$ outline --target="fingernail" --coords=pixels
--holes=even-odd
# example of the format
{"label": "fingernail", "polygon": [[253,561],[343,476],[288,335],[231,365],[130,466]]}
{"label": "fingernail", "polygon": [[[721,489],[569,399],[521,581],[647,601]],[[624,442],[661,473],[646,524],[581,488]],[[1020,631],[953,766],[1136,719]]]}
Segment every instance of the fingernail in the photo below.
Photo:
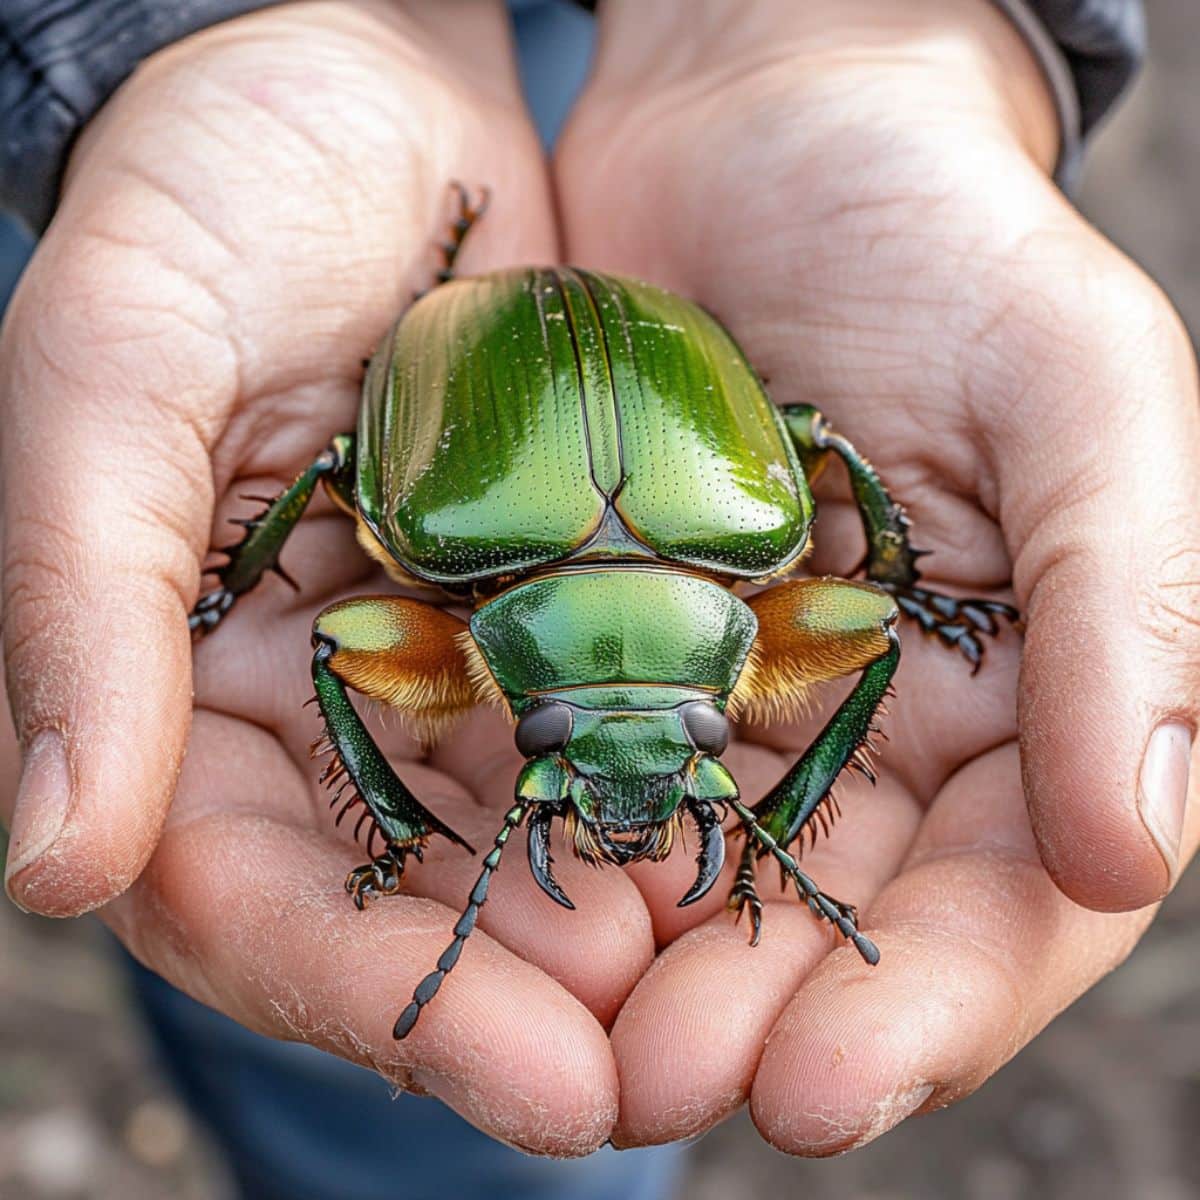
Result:
{"label": "fingernail", "polygon": [[5,875],[5,887],[12,901],[21,906],[13,886],[17,876],[44,855],[58,837],[64,825],[70,799],[70,782],[62,736],[56,730],[46,730],[36,736],[25,755],[13,816]]}
{"label": "fingernail", "polygon": [[1172,880],[1176,876],[1189,779],[1192,738],[1191,729],[1179,722],[1164,722],[1153,731],[1148,742],[1140,772],[1137,802],[1142,820],[1164,859]]}

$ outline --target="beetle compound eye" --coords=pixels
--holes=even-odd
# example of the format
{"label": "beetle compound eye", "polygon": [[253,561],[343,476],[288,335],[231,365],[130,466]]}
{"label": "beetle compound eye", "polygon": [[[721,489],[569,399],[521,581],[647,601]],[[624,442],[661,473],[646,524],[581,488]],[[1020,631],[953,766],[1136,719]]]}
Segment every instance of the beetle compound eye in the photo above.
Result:
{"label": "beetle compound eye", "polygon": [[685,731],[695,747],[699,750],[719,756],[726,748],[729,740],[729,731],[728,722],[724,714],[711,703],[704,701],[697,701],[682,706],[681,717]]}
{"label": "beetle compound eye", "polygon": [[518,749],[527,759],[558,751],[565,747],[570,738],[573,726],[573,711],[563,703],[552,701],[532,709],[520,718],[515,731],[515,741]]}

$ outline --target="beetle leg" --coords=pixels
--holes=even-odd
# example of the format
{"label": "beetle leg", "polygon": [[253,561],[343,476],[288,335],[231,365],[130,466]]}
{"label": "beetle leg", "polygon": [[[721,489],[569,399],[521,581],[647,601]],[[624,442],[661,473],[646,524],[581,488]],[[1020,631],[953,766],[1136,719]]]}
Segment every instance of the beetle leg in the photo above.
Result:
{"label": "beetle leg", "polygon": [[333,754],[320,779],[331,788],[354,788],[339,817],[360,800],[372,825],[368,848],[376,833],[382,835],[385,850],[370,863],[350,872],[345,885],[360,909],[374,895],[396,893],[408,854],[418,857],[428,838],[437,833],[474,853],[468,843],[423,806],[393,771],[350,702],[346,685],[422,719],[440,715],[471,702],[470,684],[455,636],[463,622],[431,606],[395,596],[343,602],[324,611],[315,622],[312,672],[318,703],[326,724],[326,738],[314,744],[314,753]]}
{"label": "beetle leg", "polygon": [[449,240],[439,245],[444,261],[443,268],[437,272],[437,283],[445,283],[455,278],[455,265],[463,243],[472,228],[487,210],[491,197],[490,189],[486,187],[481,188],[478,200],[474,200],[461,182],[453,181],[451,185],[456,194],[458,209],[457,214],[450,227]]}
{"label": "beetle leg", "polygon": [[756,844],[754,838],[747,835],[734,883],[726,908],[735,912],[735,923],[740,921],[743,911],[749,909],[750,933],[750,946],[758,946],[761,936],[763,904],[757,892],[756,879]]}
{"label": "beetle leg", "polygon": [[[867,585],[835,580],[807,580],[783,584],[750,600],[760,625],[755,645],[759,664],[751,673],[750,702],[769,705],[776,699],[770,689],[788,689],[862,668],[859,681],[794,767],[753,809],[733,800],[757,857],[772,855],[813,911],[834,923],[870,962],[873,947],[858,934],[853,909],[821,893],[786,851],[807,830],[815,840],[817,820],[824,826],[824,808],[833,802],[830,790],[843,768],[854,766],[873,779],[866,757],[878,714],[899,662],[900,646],[894,626],[898,613],[891,596]],[[745,856],[730,905],[739,909],[750,903],[753,931],[753,873]]]}
{"label": "beetle leg", "polygon": [[359,910],[363,910],[369,900],[379,896],[393,895],[399,893],[407,853],[418,853],[421,847],[389,846],[382,854],[374,858],[371,863],[353,869],[346,878],[345,887]]}
{"label": "beetle leg", "polygon": [[902,611],[949,647],[956,648],[976,670],[984,656],[981,635],[997,634],[996,617],[1016,625],[1020,614],[1010,605],[986,599],[955,598],[918,586],[920,575],[916,561],[928,552],[914,549],[909,538],[910,522],[902,506],[893,499],[871,463],[845,438],[836,432],[820,411],[810,405],[792,405],[780,410],[807,475],[813,479],[820,471],[831,452],[845,463],[869,548],[864,564],[866,578],[894,595]]}
{"label": "beetle leg", "polygon": [[396,711],[408,727],[426,742],[432,742],[439,728],[475,705],[479,698],[461,640],[470,636],[466,624],[454,615],[423,601],[397,596],[358,596],[332,604],[319,613],[313,625],[313,645],[328,644],[334,652],[328,664],[340,680],[356,691]]}
{"label": "beetle leg", "polygon": [[423,1008],[434,998],[445,978],[457,963],[466,939],[474,930],[479,912],[487,898],[491,877],[499,864],[503,849],[512,831],[520,825],[529,807],[528,802],[518,800],[505,816],[503,825],[495,837],[492,848],[484,859],[480,874],[470,895],[467,905],[454,928],[452,940],[439,958],[435,970],[428,974],[415,988],[412,999],[395,1022],[392,1035],[397,1041],[407,1037],[415,1025]]}
{"label": "beetle leg", "polygon": [[874,719],[882,704],[899,661],[900,651],[899,639],[889,624],[884,633],[886,650],[867,664],[856,686],[835,712],[818,736],[788,773],[753,809],[757,821],[783,848],[791,845],[810,822],[826,800],[835,781],[843,769],[856,762],[867,769],[864,752],[872,750],[870,735],[878,731]]}
{"label": "beetle leg", "polygon": [[728,703],[737,715],[765,721],[788,720],[804,709],[811,685],[859,671],[890,650],[888,634],[898,615],[897,603],[887,592],[872,584],[831,578],[786,581],[747,599],[758,625],[749,663],[738,678]]}
{"label": "beetle leg", "polygon": [[319,482],[324,485],[340,508],[354,512],[354,435],[344,434],[333,438],[329,445],[297,479],[254,518],[234,520],[246,531],[238,543],[218,549],[227,561],[215,570],[219,586],[199,600],[189,617],[189,628],[197,639],[213,630],[229,611],[238,597],[256,586],[267,571],[273,571],[293,587],[298,588],[281,566],[279,556],[284,544],[306,509]]}
{"label": "beetle leg", "polygon": [[[443,266],[435,274],[435,287],[456,278],[455,266],[464,241],[470,231],[487,210],[491,199],[491,190],[485,186],[481,188],[478,200],[473,200],[465,185],[456,180],[450,184],[457,197],[457,215],[451,223],[447,241],[438,243],[437,248],[443,257]],[[432,288],[423,288],[413,293],[413,302],[420,300]]]}
{"label": "beetle leg", "polygon": [[874,942],[859,931],[856,909],[821,892],[812,879],[801,870],[797,862],[755,818],[755,813],[736,799],[731,804],[743,821],[748,839],[759,844],[759,853],[769,853],[776,858],[786,877],[792,880],[798,894],[814,914],[827,920],[852,944],[868,964],[875,965],[881,956]]}

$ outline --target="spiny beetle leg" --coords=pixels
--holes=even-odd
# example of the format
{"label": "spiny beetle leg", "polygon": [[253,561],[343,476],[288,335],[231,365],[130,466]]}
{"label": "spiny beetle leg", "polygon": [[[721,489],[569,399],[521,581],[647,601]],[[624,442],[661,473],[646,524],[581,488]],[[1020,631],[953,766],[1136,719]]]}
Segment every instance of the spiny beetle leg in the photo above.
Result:
{"label": "spiny beetle leg", "polygon": [[734,883],[727,905],[728,910],[735,912],[735,923],[740,922],[743,911],[749,910],[750,934],[750,944],[753,948],[759,944],[761,936],[763,905],[756,888],[756,857],[754,840],[748,836],[742,853]]}
{"label": "spiny beetle leg", "polygon": [[[370,863],[351,872],[345,884],[360,910],[373,894],[392,894],[397,890],[407,854],[420,858],[420,847],[436,833],[474,853],[467,842],[422,805],[392,769],[349,700],[337,648],[338,612],[346,613],[346,604],[327,609],[315,622],[312,673],[318,704],[326,725],[326,736],[314,743],[313,754],[331,754],[319,781],[334,792],[334,804],[340,800],[344,791],[350,791],[337,820],[357,804],[365,806],[359,822],[369,821],[368,854],[375,836],[382,836],[386,850]],[[370,606],[365,606],[367,620],[374,611]]]}
{"label": "spiny beetle leg", "polygon": [[485,213],[489,205],[491,197],[490,188],[481,187],[478,200],[473,200],[466,187],[459,181],[453,181],[451,185],[457,196],[458,212],[451,225],[449,240],[439,245],[444,261],[444,266],[437,274],[438,283],[450,282],[455,276],[455,265],[464,241],[472,228]]}
{"label": "spiny beetle leg", "polygon": [[[448,240],[436,244],[443,260],[443,266],[435,274],[435,286],[449,282],[456,278],[455,266],[464,241],[471,229],[485,213],[490,203],[491,193],[487,187],[481,188],[479,201],[473,201],[466,187],[459,181],[452,181],[451,186],[457,197],[457,215],[450,225]],[[413,293],[413,304],[423,298],[433,288],[422,288]]]}
{"label": "spiny beetle leg", "polygon": [[266,507],[257,517],[233,519],[245,531],[241,540],[217,551],[226,556],[226,562],[214,571],[219,586],[199,600],[189,617],[189,629],[197,640],[215,628],[230,610],[238,597],[254,588],[268,571],[273,571],[296,590],[297,586],[280,565],[279,556],[283,546],[306,509],[319,483],[323,484],[353,510],[354,435],[344,433],[332,439],[329,445],[292,484],[276,497],[266,502]]}
{"label": "spiny beetle leg", "polygon": [[792,405],[781,409],[786,426],[807,473],[813,474],[831,453],[840,458],[847,469],[867,543],[867,555],[863,566],[867,580],[891,592],[901,610],[945,645],[957,649],[976,671],[983,659],[982,635],[993,636],[998,632],[997,616],[1016,626],[1020,616],[1012,606],[994,601],[971,598],[957,599],[919,586],[918,560],[930,552],[914,548],[909,535],[910,523],[902,505],[894,500],[874,467],[846,438],[836,432],[822,413],[810,405]]}
{"label": "spiny beetle leg", "polygon": [[754,813],[739,801],[734,799],[732,806],[742,819],[748,838],[758,843],[766,853],[771,854],[794,885],[800,897],[814,914],[827,920],[853,945],[863,959],[870,965],[878,964],[880,953],[874,942],[859,931],[856,909],[822,892],[811,878],[801,870],[798,864],[755,819]]}

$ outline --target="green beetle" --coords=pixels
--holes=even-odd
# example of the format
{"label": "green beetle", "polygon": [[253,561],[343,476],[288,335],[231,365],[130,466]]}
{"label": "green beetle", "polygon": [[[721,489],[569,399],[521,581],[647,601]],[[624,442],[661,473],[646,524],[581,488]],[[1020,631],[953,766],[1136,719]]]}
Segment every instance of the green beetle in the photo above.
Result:
{"label": "green beetle", "polygon": [[[507,813],[449,945],[395,1024],[394,1037],[405,1037],[459,958],[511,832],[528,818],[529,861],[539,885],[558,904],[573,907],[551,871],[550,824],[560,817],[576,854],[594,864],[663,859],[687,818],[699,831],[698,876],[679,904],[693,903],[712,887],[725,860],[724,814],[733,809],[745,841],[729,907],[750,913],[752,942],[759,941],[762,905],[755,887],[755,861],[771,855],[815,914],[829,921],[873,964],[879,951],[858,928],[855,909],[821,892],[787,849],[827,820],[833,782],[848,765],[868,774],[873,725],[899,661],[898,614],[902,611],[979,666],[982,636],[1017,613],[996,601],[952,598],[921,588],[906,518],[868,462],[809,405],[776,409],[730,335],[698,306],[649,284],[567,267],[508,270],[456,281],[452,267],[463,238],[481,211],[459,187],[460,209],[440,283],[404,313],[368,365],[357,433],[340,435],[246,530],[190,618],[196,636],[209,632],[268,570],[279,571],[279,552],[320,482],[357,523],[359,542],[400,584],[430,587],[474,605],[469,624],[430,603],[399,596],[356,597],[327,607],[313,623],[313,680],[327,732],[314,751],[332,755],[321,779],[369,820],[371,862],[350,872],[345,885],[357,905],[400,890],[405,861],[437,834],[471,848],[413,796],[380,752],[348,698],[347,687],[398,710],[426,731],[484,699],[498,702],[515,720],[515,743],[526,759]],[[722,762],[730,716],[786,714],[816,682],[859,672],[859,681],[799,761],[768,795],[750,807]],[[809,484],[832,453],[846,464],[866,535],[865,583],[831,578],[779,580],[796,568],[809,546],[814,510]],[[745,599],[732,590],[741,583],[775,584]]]}

